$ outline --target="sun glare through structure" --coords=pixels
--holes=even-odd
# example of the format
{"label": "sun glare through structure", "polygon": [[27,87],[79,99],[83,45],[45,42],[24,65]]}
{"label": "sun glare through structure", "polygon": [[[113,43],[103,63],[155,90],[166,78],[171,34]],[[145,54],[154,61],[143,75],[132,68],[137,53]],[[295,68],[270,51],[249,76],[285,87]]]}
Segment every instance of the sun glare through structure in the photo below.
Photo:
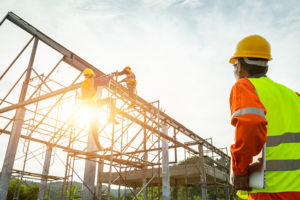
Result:
{"label": "sun glare through structure", "polygon": [[99,126],[100,125],[104,125],[107,123],[108,119],[107,119],[109,114],[111,114],[104,108],[109,106],[97,106],[97,103],[91,104],[87,104],[81,101],[76,102],[68,101],[69,102],[64,102],[64,103],[61,107],[61,119],[62,119],[66,120],[70,118],[75,121],[76,121],[76,126],[81,127],[81,128],[85,126],[91,122],[92,120],[96,120]]}

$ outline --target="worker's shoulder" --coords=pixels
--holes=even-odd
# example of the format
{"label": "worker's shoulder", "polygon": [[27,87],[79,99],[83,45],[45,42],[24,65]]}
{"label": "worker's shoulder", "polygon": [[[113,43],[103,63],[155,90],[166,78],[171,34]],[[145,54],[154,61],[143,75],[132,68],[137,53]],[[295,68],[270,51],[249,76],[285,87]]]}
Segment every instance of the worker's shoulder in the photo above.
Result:
{"label": "worker's shoulder", "polygon": [[254,87],[250,81],[246,78],[241,78],[243,79],[240,79],[237,81],[236,82],[233,86],[233,89],[242,88],[254,89]]}

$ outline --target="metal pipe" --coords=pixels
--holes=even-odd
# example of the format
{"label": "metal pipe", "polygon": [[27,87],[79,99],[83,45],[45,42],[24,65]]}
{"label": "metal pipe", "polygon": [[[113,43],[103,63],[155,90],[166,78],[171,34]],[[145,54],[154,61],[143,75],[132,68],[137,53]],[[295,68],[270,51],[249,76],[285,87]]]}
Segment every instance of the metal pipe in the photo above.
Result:
{"label": "metal pipe", "polygon": [[[145,151],[143,156],[144,162],[148,162],[148,152],[146,151],[147,149],[147,130],[145,127],[144,130],[143,141],[143,145],[144,151]],[[143,182],[143,189],[144,187],[143,194],[143,200],[148,200],[148,187],[146,175],[143,176],[146,178],[144,178],[142,182]],[[146,116],[146,112],[144,112],[144,122],[146,125],[147,121]],[[142,169],[147,169],[147,166],[146,166]]]}

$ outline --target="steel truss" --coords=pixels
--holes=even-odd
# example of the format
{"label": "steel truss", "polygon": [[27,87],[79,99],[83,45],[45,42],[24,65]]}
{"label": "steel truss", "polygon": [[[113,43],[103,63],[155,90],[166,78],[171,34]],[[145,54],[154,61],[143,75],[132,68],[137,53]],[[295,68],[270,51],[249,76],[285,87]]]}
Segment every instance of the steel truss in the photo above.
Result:
{"label": "steel truss", "polygon": [[[230,158],[224,150],[214,147],[210,139],[204,139],[162,111],[159,101],[149,103],[137,95],[134,108],[130,107],[132,100],[129,96],[127,89],[114,79],[109,86],[103,88],[103,92],[116,104],[116,119],[121,123],[118,125],[98,120],[106,117],[105,113],[109,112],[108,106],[99,109],[94,118],[83,124],[78,114],[81,106],[80,95],[80,84],[79,79],[84,69],[89,68],[93,70],[98,77],[106,76],[103,72],[61,45],[10,11],[0,24],[8,20],[32,36],[1,76],[0,80],[6,76],[33,41],[29,65],[16,81],[4,97],[0,99],[0,134],[10,135],[10,140],[7,147],[6,158],[3,165],[0,183],[0,199],[7,194],[7,182],[13,174],[18,174],[21,181],[25,179],[40,179],[40,198],[42,199],[47,189],[47,181],[54,180],[59,180],[63,181],[62,199],[72,199],[67,194],[67,188],[72,189],[74,180],[80,180],[83,184],[83,193],[86,192],[86,199],[101,199],[103,194],[110,198],[112,184],[119,185],[119,191],[118,198],[121,199],[120,187],[129,189],[135,198],[143,192],[145,200],[150,188],[157,186],[159,195],[163,183],[162,165],[164,160],[163,152],[165,147],[161,146],[161,140],[168,141],[169,156],[168,167],[170,174],[169,184],[173,187],[173,199],[176,199],[177,185],[186,185],[186,199],[189,199],[188,186],[200,185],[202,189],[202,197],[207,199],[207,188],[211,187],[230,188],[228,179]],[[42,71],[33,65],[38,45],[41,41],[61,55],[59,61],[50,69]],[[63,65],[76,70],[68,76],[73,79],[66,85],[55,75],[55,71]],[[49,175],[49,170],[53,163],[60,163],[64,168],[64,176]],[[26,164],[34,159],[42,166],[42,173],[28,170]],[[18,101],[14,98],[9,99],[18,88],[24,78],[20,96]],[[21,159],[24,165],[19,169],[13,169],[14,162]],[[20,157],[16,157],[16,148],[12,144],[23,148],[23,153]],[[77,163],[85,160],[85,174],[82,169],[76,169]],[[43,153],[44,164],[36,158]],[[108,185],[107,191],[101,191],[104,183]],[[55,153],[59,148],[62,152],[63,157]],[[194,162],[188,162],[188,159],[199,158]],[[167,134],[162,131],[163,126],[167,128]],[[22,144],[18,144],[20,137]],[[16,191],[16,198],[20,195]],[[66,111],[65,107],[72,108]]]}

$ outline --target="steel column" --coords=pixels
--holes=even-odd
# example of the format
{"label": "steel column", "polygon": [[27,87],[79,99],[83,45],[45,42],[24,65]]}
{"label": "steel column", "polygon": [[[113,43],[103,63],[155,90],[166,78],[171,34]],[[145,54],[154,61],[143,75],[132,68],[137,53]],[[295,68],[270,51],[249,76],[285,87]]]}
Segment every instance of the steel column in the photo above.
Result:
{"label": "steel column", "polygon": [[[21,132],[24,120],[25,112],[25,107],[21,107],[16,110],[16,115],[15,120],[13,124],[11,134],[7,148],[7,149],[2,169],[2,172],[0,182],[0,200],[5,200],[7,196],[9,184],[11,176],[12,169],[14,164],[16,153]],[[30,78],[36,52],[38,43],[38,39],[36,38],[35,38],[33,46],[29,63],[27,69],[27,73],[24,81],[22,87],[20,96],[18,102],[20,103],[24,102],[26,96],[28,85]]]}
{"label": "steel column", "polygon": [[[144,152],[145,150],[143,157],[143,159],[146,163],[148,160],[148,152],[146,151],[147,149],[147,132],[146,128],[144,128],[143,144]],[[144,187],[143,194],[143,200],[148,200],[148,185],[147,187],[148,182],[147,178],[144,178],[143,181],[143,189]],[[147,123],[146,118],[146,113],[144,113],[144,121],[145,125]],[[147,169],[147,166],[146,166],[142,169]],[[146,177],[146,175],[143,176]]]}

